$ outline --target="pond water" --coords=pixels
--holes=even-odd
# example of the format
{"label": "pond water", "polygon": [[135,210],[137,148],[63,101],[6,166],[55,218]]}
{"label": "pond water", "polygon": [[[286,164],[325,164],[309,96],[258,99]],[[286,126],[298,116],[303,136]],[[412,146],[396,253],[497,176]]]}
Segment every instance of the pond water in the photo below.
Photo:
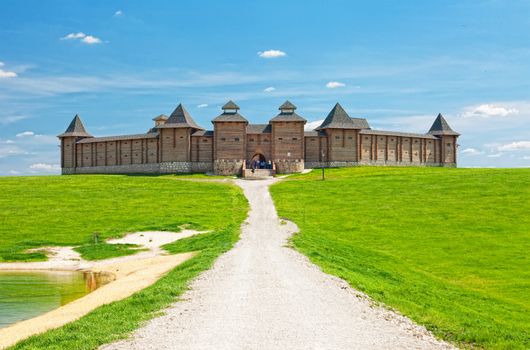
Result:
{"label": "pond water", "polygon": [[90,272],[66,271],[0,271],[0,329],[16,322],[28,319],[50,311],[81,297],[89,293],[109,281],[109,277]]}

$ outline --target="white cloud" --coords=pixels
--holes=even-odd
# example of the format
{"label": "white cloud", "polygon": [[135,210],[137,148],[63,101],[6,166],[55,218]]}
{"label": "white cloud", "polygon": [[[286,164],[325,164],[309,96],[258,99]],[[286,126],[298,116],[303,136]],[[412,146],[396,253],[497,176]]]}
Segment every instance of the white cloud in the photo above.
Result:
{"label": "white cloud", "polygon": [[24,137],[28,137],[35,136],[35,133],[31,131],[26,131],[16,134],[16,137],[20,138]]}
{"label": "white cloud", "polygon": [[204,104],[201,104],[197,105],[197,108],[203,108],[208,107],[208,104],[202,103]]}
{"label": "white cloud", "polygon": [[0,158],[4,158],[6,157],[24,154],[28,153],[19,147],[13,145],[9,145],[5,146],[0,145]]}
{"label": "white cloud", "polygon": [[20,172],[16,170],[13,170],[13,169],[9,171],[9,174],[13,175],[17,175],[21,173]]}
{"label": "white cloud", "polygon": [[[16,73],[12,71],[7,71],[0,68],[0,79],[5,78],[13,78],[18,76],[17,73]],[[0,67],[2,67],[6,65],[2,62],[0,62]]]}
{"label": "white cloud", "polygon": [[98,38],[91,35],[88,35],[82,32],[77,32],[79,33],[71,33],[59,39],[64,40],[80,40],[80,41],[89,45],[102,43],[101,39]]}
{"label": "white cloud", "polygon": [[276,87],[271,87],[273,86],[269,87],[268,87],[263,90],[265,92],[271,92],[277,89],[274,88]]}
{"label": "white cloud", "polygon": [[489,118],[492,117],[504,117],[520,113],[517,108],[513,108],[505,107],[500,105],[488,104],[483,104],[481,105],[467,108],[462,115],[464,118],[475,117]]}
{"label": "white cloud", "polygon": [[335,81],[331,81],[326,84],[326,88],[332,89],[346,86],[345,84],[340,82]]}
{"label": "white cloud", "polygon": [[0,124],[2,125],[6,125],[11,124],[17,122],[21,120],[27,119],[27,117],[26,116],[18,115],[13,115],[15,116],[10,116],[0,117]]}
{"label": "white cloud", "polygon": [[304,127],[305,130],[307,131],[311,131],[313,130],[317,127],[321,125],[324,120],[317,120],[315,121],[307,122]]}
{"label": "white cloud", "polygon": [[55,172],[60,170],[60,166],[58,164],[38,163],[34,163],[36,164],[32,164],[28,167],[32,170],[37,171],[51,172]]}
{"label": "white cloud", "polygon": [[8,140],[10,139],[7,140],[3,143],[8,144],[12,144],[16,143],[12,140]]}
{"label": "white cloud", "polygon": [[513,142],[499,146],[498,149],[500,151],[507,152],[511,151],[530,150],[530,141],[515,141],[517,142]]}
{"label": "white cloud", "polygon": [[124,13],[120,10],[119,10],[115,12],[114,15],[116,17],[122,16],[123,14]]}
{"label": "white cloud", "polygon": [[473,156],[477,156],[483,154],[483,152],[478,150],[474,148],[467,148],[463,150],[462,149],[461,153],[466,155]]}
{"label": "white cloud", "polygon": [[523,156],[522,159],[526,160],[530,160],[530,156]]}
{"label": "white cloud", "polygon": [[81,39],[86,37],[86,33],[85,35],[83,32],[80,32],[76,33],[71,33],[67,35],[66,36],[61,38],[61,40],[66,40]]}
{"label": "white cloud", "polygon": [[90,45],[95,44],[100,44],[102,42],[101,39],[98,38],[90,35],[88,35],[81,40],[81,41],[85,43]]}
{"label": "white cloud", "polygon": [[286,56],[286,53],[280,50],[276,50],[272,49],[270,50],[264,51],[260,51],[257,53],[259,57],[266,58],[276,58]]}
{"label": "white cloud", "polygon": [[489,158],[498,158],[502,156],[504,154],[502,153],[496,153],[494,154],[490,154],[486,156]]}

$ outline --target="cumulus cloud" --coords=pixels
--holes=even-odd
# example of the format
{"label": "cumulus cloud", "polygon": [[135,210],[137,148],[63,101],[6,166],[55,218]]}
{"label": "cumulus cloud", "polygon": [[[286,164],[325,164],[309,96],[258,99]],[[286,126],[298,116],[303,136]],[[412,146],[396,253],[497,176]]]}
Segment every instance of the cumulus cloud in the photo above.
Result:
{"label": "cumulus cloud", "polygon": [[504,152],[517,151],[526,150],[530,150],[530,141],[515,141],[517,142],[513,142],[506,144],[504,144],[498,147],[498,150]]}
{"label": "cumulus cloud", "polygon": [[31,131],[26,131],[16,134],[16,137],[20,138],[27,137],[35,136],[35,133]]}
{"label": "cumulus cloud", "polygon": [[335,81],[331,81],[326,84],[326,88],[327,88],[331,89],[338,88],[346,86],[345,84],[340,82]]}
{"label": "cumulus cloud", "polygon": [[116,17],[122,16],[123,14],[124,13],[120,10],[119,10],[115,12],[114,15]]}
{"label": "cumulus cloud", "polygon": [[63,40],[78,40],[84,43],[89,45],[102,43],[101,39],[98,38],[91,35],[88,35],[82,32],[78,32],[76,33],[70,33],[60,39]]}
{"label": "cumulus cloud", "polygon": [[324,120],[317,120],[315,121],[307,122],[304,127],[305,131],[311,131],[315,129],[317,127],[321,125]]}
{"label": "cumulus cloud", "polygon": [[208,104],[202,103],[204,104],[201,104],[197,105],[197,108],[203,108],[208,107]]}
{"label": "cumulus cloud", "polygon": [[5,158],[11,156],[15,156],[28,153],[21,148],[14,145],[0,145],[0,158]]}
{"label": "cumulus cloud", "polygon": [[466,155],[473,156],[477,156],[483,154],[483,152],[478,150],[474,148],[467,148],[463,150],[462,149],[461,153]]}
{"label": "cumulus cloud", "polygon": [[270,49],[272,50],[260,51],[257,53],[259,57],[264,58],[276,58],[286,56],[286,53],[280,50],[278,50]]}
{"label": "cumulus cloud", "polygon": [[60,166],[58,164],[38,163],[34,163],[36,164],[32,164],[29,166],[30,170],[36,171],[51,172],[55,172],[60,170]]}
{"label": "cumulus cloud", "polygon": [[[12,78],[17,77],[17,73],[16,73],[12,71],[7,71],[0,68],[0,79],[5,78]],[[0,62],[0,67],[2,67],[6,65],[2,62]]]}
{"label": "cumulus cloud", "polygon": [[268,87],[263,90],[265,92],[271,92],[277,89],[274,88],[276,87],[271,87],[273,86],[269,87]]}
{"label": "cumulus cloud", "polygon": [[489,118],[494,117],[504,117],[520,113],[517,108],[511,108],[499,105],[489,104],[483,104],[481,105],[467,108],[462,115],[462,116],[466,118],[475,117]]}

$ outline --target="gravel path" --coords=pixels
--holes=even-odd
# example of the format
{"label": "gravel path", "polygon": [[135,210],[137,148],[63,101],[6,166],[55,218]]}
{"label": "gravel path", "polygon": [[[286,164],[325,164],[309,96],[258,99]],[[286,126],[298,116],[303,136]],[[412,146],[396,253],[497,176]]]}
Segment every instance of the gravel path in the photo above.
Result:
{"label": "gravel path", "polygon": [[136,331],[130,339],[105,346],[104,349],[433,349],[446,349],[452,346],[434,339],[424,328],[415,325],[406,318],[381,308],[372,306],[367,298],[340,279],[325,274],[300,254],[285,246],[287,238],[298,229],[291,223],[281,225],[267,187],[277,180],[253,181],[237,180],[237,184],[242,187],[250,203],[251,209],[249,216],[243,225],[241,239],[233,249],[219,258],[212,269],[205,272],[193,282],[190,290],[184,294],[182,301],[174,303],[163,315],[150,321],[142,328]]}

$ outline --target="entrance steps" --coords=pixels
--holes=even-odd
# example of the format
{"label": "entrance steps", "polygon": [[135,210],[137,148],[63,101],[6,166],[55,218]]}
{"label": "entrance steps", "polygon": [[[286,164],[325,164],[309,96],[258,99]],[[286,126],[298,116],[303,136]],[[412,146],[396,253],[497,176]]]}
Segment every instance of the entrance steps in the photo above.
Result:
{"label": "entrance steps", "polygon": [[255,170],[249,169],[243,169],[242,176],[243,174],[243,178],[248,179],[265,179],[270,178],[274,176],[274,170],[272,169],[253,169]]}

